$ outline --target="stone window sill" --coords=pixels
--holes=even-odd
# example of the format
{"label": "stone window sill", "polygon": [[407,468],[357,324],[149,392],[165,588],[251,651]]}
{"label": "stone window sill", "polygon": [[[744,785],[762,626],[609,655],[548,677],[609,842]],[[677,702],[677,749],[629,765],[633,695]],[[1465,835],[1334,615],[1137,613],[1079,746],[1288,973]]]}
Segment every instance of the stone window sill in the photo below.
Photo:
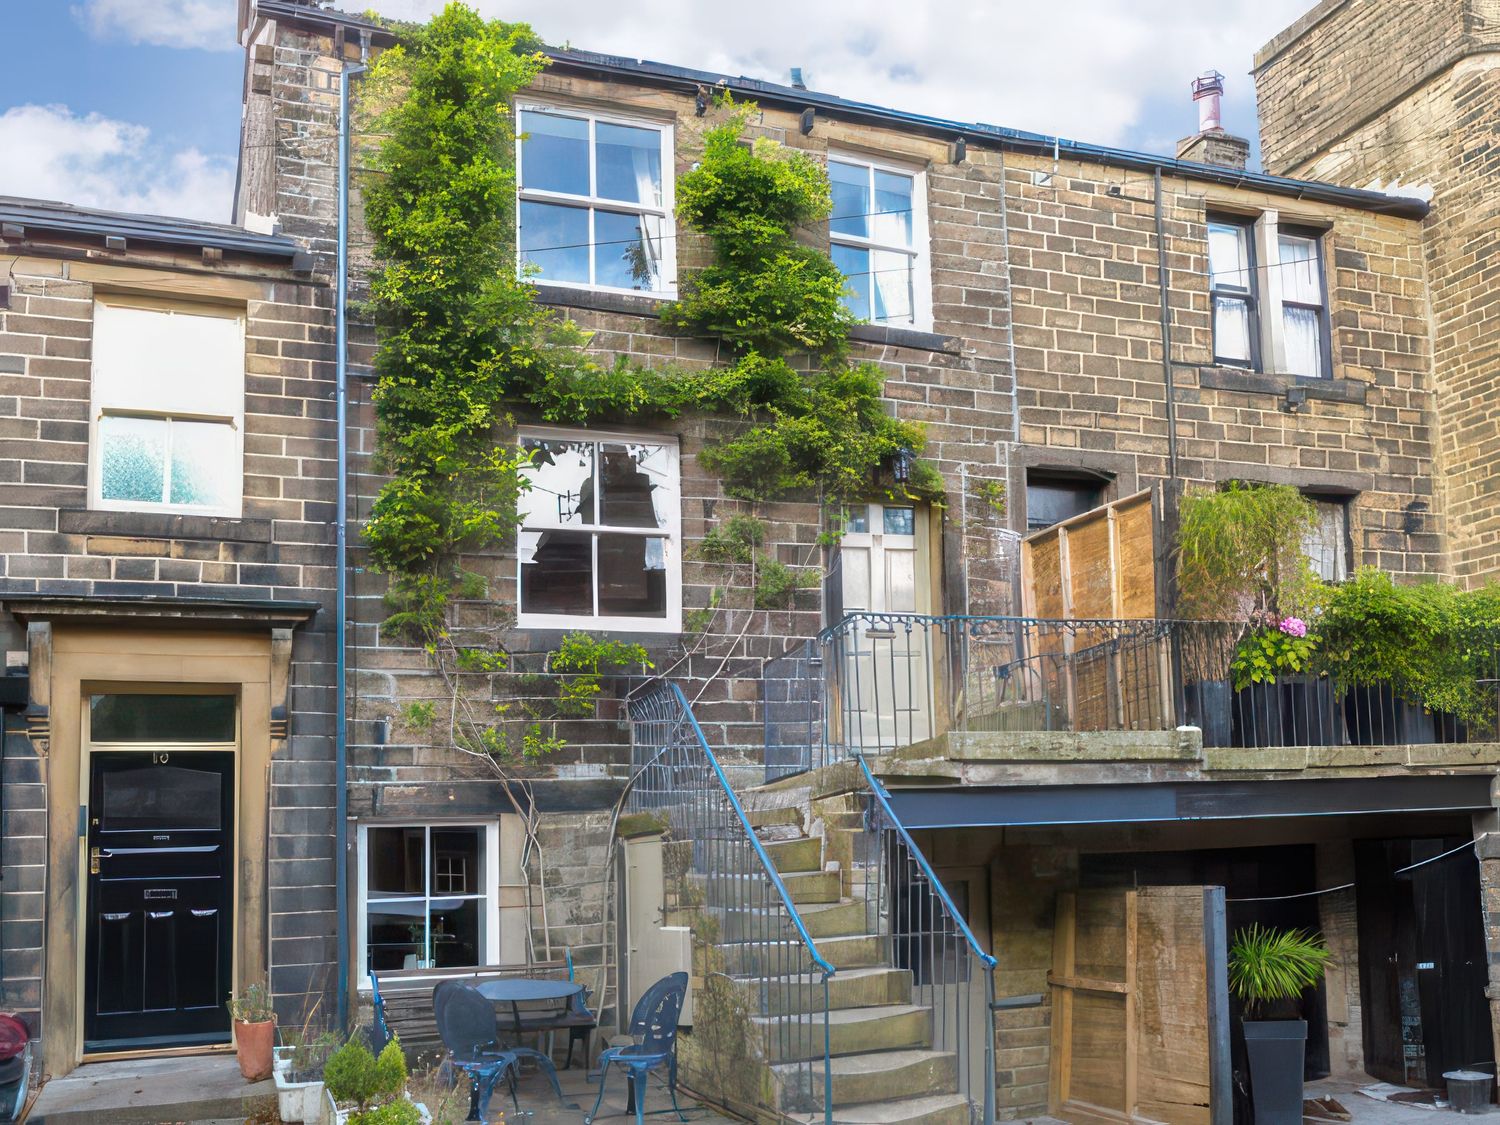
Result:
{"label": "stone window sill", "polygon": [[1368,384],[1352,379],[1326,379],[1304,376],[1257,372],[1241,368],[1212,366],[1199,368],[1199,384],[1202,388],[1284,397],[1290,388],[1301,388],[1308,399],[1348,403],[1363,405],[1367,402]]}
{"label": "stone window sill", "polygon": [[59,531],[64,534],[93,535],[127,538],[182,539],[270,543],[272,538],[271,520],[170,514],[73,509],[59,511]]}

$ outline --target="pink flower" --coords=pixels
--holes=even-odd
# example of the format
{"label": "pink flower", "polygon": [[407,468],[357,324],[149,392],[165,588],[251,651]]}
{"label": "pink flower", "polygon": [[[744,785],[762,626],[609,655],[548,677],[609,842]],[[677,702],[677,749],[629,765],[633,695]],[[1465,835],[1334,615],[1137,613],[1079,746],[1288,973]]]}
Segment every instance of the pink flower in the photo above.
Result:
{"label": "pink flower", "polygon": [[1305,637],[1308,631],[1306,622],[1301,619],[1293,616],[1289,616],[1281,621],[1278,626],[1279,630],[1287,635],[1295,637]]}

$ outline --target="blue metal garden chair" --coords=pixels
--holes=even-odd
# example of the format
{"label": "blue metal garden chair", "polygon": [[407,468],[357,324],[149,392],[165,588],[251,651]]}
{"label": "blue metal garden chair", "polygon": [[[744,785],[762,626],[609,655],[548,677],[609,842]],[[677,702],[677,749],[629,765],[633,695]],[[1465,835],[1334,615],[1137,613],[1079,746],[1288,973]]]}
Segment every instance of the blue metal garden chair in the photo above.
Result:
{"label": "blue metal garden chair", "polygon": [[512,1102],[518,1110],[514,1077],[518,1065],[516,1052],[502,1048],[498,1041],[496,1015],[493,1005],[464,980],[448,980],[438,984],[434,990],[434,1014],[439,1036],[448,1051],[448,1064],[470,1076],[471,1098],[467,1121],[485,1121],[496,1081],[509,1074]]}
{"label": "blue metal garden chair", "polygon": [[375,973],[372,970],[369,974],[373,1007],[373,1022],[368,1034],[372,1053],[378,1054],[394,1036],[386,1018],[384,999],[380,991],[379,984]]}
{"label": "blue metal garden chair", "polygon": [[584,1120],[589,1125],[595,1120],[604,1096],[606,1079],[611,1063],[617,1063],[628,1068],[632,1091],[637,1125],[644,1125],[644,1110],[649,1072],[665,1063],[668,1074],[668,1086],[674,1111],[683,1122],[689,1121],[676,1099],[677,1062],[675,1049],[679,1015],[684,1002],[688,978],[687,972],[679,972],[659,980],[645,994],[637,1004],[632,1014],[629,1031],[636,1043],[606,1050],[601,1054],[600,1091],[592,1111]]}

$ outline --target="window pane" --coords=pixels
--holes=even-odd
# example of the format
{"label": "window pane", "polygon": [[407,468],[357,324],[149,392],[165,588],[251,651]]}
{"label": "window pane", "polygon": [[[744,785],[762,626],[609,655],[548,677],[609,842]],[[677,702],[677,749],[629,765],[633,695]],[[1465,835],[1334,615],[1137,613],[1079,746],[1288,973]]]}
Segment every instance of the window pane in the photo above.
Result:
{"label": "window pane", "polygon": [[235,434],[231,425],[221,423],[178,421],[171,422],[171,460],[172,468],[169,503],[210,507],[227,507],[233,502],[229,492],[232,482],[237,479],[234,472]]}
{"label": "window pane", "polygon": [[595,242],[595,285],[622,289],[653,290],[660,288],[660,273],[662,246],[660,217],[643,216],[598,210],[594,216]]}
{"label": "window pane", "polygon": [[1283,299],[1302,304],[1322,305],[1323,301],[1316,240],[1282,234],[1279,238],[1279,248]]}
{"label": "window pane", "polygon": [[1323,376],[1321,336],[1321,319],[1319,310],[1288,306],[1284,308],[1285,347],[1289,373],[1311,376]]}
{"label": "window pane", "polygon": [[1214,351],[1216,358],[1248,363],[1251,357],[1248,301],[1231,297],[1216,296],[1214,300]]}
{"label": "window pane", "polygon": [[1312,500],[1317,515],[1317,524],[1304,536],[1303,549],[1317,574],[1326,581],[1344,581],[1347,577],[1347,504],[1343,501]]}
{"label": "window pane", "polygon": [[832,232],[865,237],[869,236],[870,190],[869,181],[870,171],[867,167],[831,160],[828,167],[832,194],[832,208],[829,228]]}
{"label": "window pane", "polygon": [[875,198],[871,226],[871,238],[883,243],[900,246],[910,246],[912,239],[913,207],[913,176],[878,170],[874,171]]}
{"label": "window pane", "polygon": [[537,267],[536,278],[543,281],[561,281],[587,284],[589,280],[589,213],[587,208],[524,202],[520,203],[519,234],[522,262]]}
{"label": "window pane", "polygon": [[435,828],[431,830],[432,870],[431,894],[435,898],[442,895],[460,895],[483,894],[485,889],[481,868],[481,831],[478,827],[458,828]]}
{"label": "window pane", "polygon": [[96,695],[90,698],[90,737],[95,742],[231,743],[235,741],[235,697],[230,695],[174,695],[141,693]]}
{"label": "window pane", "polygon": [[909,536],[914,535],[914,508],[908,508],[884,507],[883,528],[885,534]]}
{"label": "window pane", "polygon": [[520,610],[525,613],[583,615],[590,616],[594,614],[593,589],[592,534],[585,532],[555,531],[522,531],[518,537],[521,578]]}
{"label": "window pane", "polygon": [[595,522],[594,471],[595,442],[550,438],[527,438],[522,441],[522,450],[531,453],[530,464],[520,472],[530,486],[521,493],[518,505],[523,524],[529,527],[559,527],[569,525],[591,525]]}
{"label": "window pane", "polygon": [[845,530],[850,533],[867,533],[869,529],[867,510],[861,509],[850,514]]}
{"label": "window pane", "polygon": [[441,899],[435,897],[431,904],[430,919],[432,958],[434,968],[470,967],[481,965],[481,918],[484,904],[478,900],[463,900]]}
{"label": "window pane", "polygon": [[672,483],[675,474],[675,458],[666,446],[605,444],[600,449],[602,501],[601,523],[618,527],[666,528],[676,496]]}
{"label": "window pane", "polygon": [[367,830],[367,890],[370,897],[425,894],[423,866],[425,842],[424,828],[419,827],[372,827]]}
{"label": "window pane", "polygon": [[914,259],[906,253],[876,250],[869,254],[873,281],[872,292],[874,300],[873,321],[877,323],[910,323],[914,318]]}
{"label": "window pane", "polygon": [[870,251],[862,249],[833,243],[830,249],[832,259],[847,279],[847,285],[843,300],[844,304],[856,318],[865,321],[870,320]]}
{"label": "window pane", "polygon": [[222,775],[218,770],[172,765],[151,765],[104,772],[101,778],[102,794],[99,828],[105,832],[130,831],[218,830],[223,822]]}
{"label": "window pane", "polygon": [[423,967],[420,963],[425,956],[426,940],[426,904],[421,898],[405,902],[386,902],[370,905],[366,933],[368,968],[377,971],[390,971]]}
{"label": "window pane", "polygon": [[1087,482],[1049,481],[1028,481],[1026,488],[1027,522],[1029,531],[1043,529],[1097,507],[1101,498],[1101,489],[1099,485]]}
{"label": "window pane", "polygon": [[524,138],[521,146],[522,188],[589,195],[588,143],[588,120],[532,111],[522,111],[520,125]]}
{"label": "window pane", "polygon": [[666,554],[668,539],[654,537],[601,534],[599,538],[599,570],[600,576],[599,615],[653,618],[666,618]]}
{"label": "window pane", "polygon": [[168,425],[167,420],[112,416],[104,416],[98,423],[101,482],[101,497],[106,500],[132,501],[157,504],[163,503]]}
{"label": "window pane", "polygon": [[1208,229],[1208,241],[1211,282],[1213,287],[1225,286],[1247,290],[1251,288],[1246,241],[1246,227],[1223,223],[1210,223]]}
{"label": "window pane", "polygon": [[598,196],[657,207],[662,206],[661,132],[656,129],[635,127],[599,122],[596,126],[596,183]]}

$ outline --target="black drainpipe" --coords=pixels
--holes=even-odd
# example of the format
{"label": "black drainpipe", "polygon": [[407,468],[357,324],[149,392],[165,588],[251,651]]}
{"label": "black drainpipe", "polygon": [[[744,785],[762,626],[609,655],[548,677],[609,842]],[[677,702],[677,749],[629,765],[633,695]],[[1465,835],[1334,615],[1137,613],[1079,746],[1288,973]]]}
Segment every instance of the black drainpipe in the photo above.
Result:
{"label": "black drainpipe", "polygon": [[1154,190],[1155,232],[1159,266],[1160,328],[1165,397],[1168,449],[1168,478],[1175,481],[1178,476],[1178,460],[1174,376],[1171,358],[1171,341],[1169,295],[1169,276],[1164,228],[1162,169],[1158,167],[1154,172]]}

